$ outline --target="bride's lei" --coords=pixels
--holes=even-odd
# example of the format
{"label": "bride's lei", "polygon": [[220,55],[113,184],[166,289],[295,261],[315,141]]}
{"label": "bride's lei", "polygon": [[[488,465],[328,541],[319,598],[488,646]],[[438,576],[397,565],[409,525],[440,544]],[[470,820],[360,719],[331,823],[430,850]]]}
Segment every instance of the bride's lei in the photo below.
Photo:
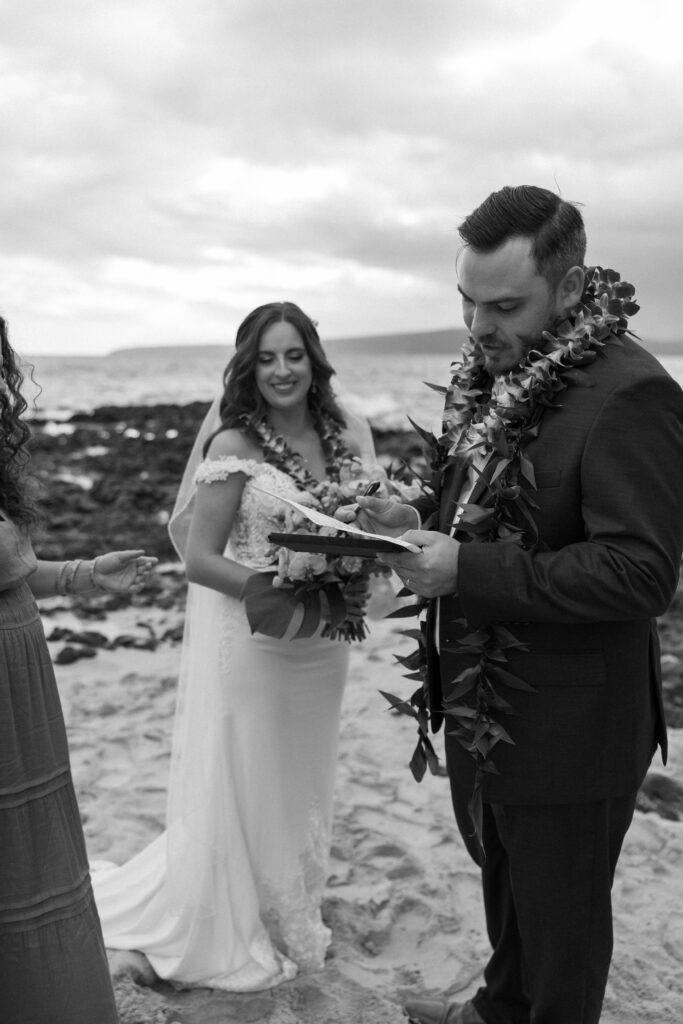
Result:
{"label": "bride's lei", "polygon": [[[388,570],[373,559],[309,553],[290,554],[283,548],[275,548],[279,568],[274,579],[270,571],[254,574],[246,583],[243,594],[246,612],[252,630],[279,637],[283,635],[283,623],[291,623],[297,604],[303,606],[304,618],[297,636],[310,636],[322,621],[322,636],[335,640],[360,641],[366,636],[365,607],[369,594],[369,577]],[[363,461],[351,451],[344,439],[342,425],[329,414],[321,413],[315,424],[325,460],[326,477],[319,481],[311,474],[302,456],[291,448],[265,417],[254,423],[246,415],[241,418],[242,430],[259,445],[264,461],[288,476],[321,512],[331,516],[338,506],[349,501],[348,487],[353,493],[362,486]],[[323,611],[323,596],[327,602],[327,612]],[[327,527],[313,532],[329,532]],[[299,559],[295,572],[292,565]]]}
{"label": "bride's lei", "polygon": [[[485,487],[479,500],[458,506],[457,530],[474,542],[515,543],[529,549],[539,539],[532,513],[535,506],[532,495],[536,485],[533,465],[524,448],[539,433],[545,408],[556,407],[559,394],[569,386],[592,387],[592,380],[583,368],[604,354],[608,345],[621,345],[620,336],[628,332],[628,318],[640,309],[633,299],[635,288],[612,269],[589,267],[580,305],[551,331],[544,331],[540,347],[532,349],[517,367],[496,379],[486,371],[483,356],[470,338],[463,347],[462,360],[454,363],[449,387],[428,385],[445,396],[442,437],[417,429],[433,450],[432,466],[438,479],[450,465],[464,457],[480,476],[485,463]],[[504,668],[507,650],[523,647],[505,626],[494,625],[455,640],[462,654],[476,655],[478,663],[464,670],[454,681],[442,711],[453,720],[453,732],[476,762],[477,772],[470,810],[478,837],[482,835],[482,773],[497,771],[490,753],[498,742],[515,742],[494,715],[515,712],[499,691],[500,686],[529,690],[533,688]],[[436,773],[439,763],[427,734],[426,667],[424,640],[418,635],[419,651],[399,661],[421,677],[424,685],[407,701],[388,695],[391,705],[418,720],[418,743],[410,767],[419,782],[428,766]],[[422,598],[412,608],[419,614],[427,605]]]}
{"label": "bride's lei", "polygon": [[[242,427],[258,444],[263,454],[264,460],[290,477],[301,491],[314,492],[319,489],[322,482],[317,480],[310,472],[302,456],[297,452],[290,448],[284,437],[277,432],[265,416],[254,423],[245,414],[242,418]],[[358,460],[344,441],[341,424],[328,414],[323,414],[316,423],[316,427],[325,460],[328,479],[338,482],[341,468],[344,463]]]}

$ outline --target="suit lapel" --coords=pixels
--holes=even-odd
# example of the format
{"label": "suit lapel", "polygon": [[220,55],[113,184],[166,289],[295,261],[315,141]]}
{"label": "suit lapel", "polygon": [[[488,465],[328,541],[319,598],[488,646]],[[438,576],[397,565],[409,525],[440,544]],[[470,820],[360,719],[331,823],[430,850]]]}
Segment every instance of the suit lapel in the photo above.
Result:
{"label": "suit lapel", "polygon": [[[439,531],[449,533],[451,528],[463,490],[467,482],[469,463],[464,457],[459,457],[457,461],[449,471],[447,481],[442,493],[439,521]],[[466,499],[467,503],[475,503],[480,500],[486,489],[495,464],[494,460],[489,459],[480,472],[475,471],[475,482],[471,492]]]}

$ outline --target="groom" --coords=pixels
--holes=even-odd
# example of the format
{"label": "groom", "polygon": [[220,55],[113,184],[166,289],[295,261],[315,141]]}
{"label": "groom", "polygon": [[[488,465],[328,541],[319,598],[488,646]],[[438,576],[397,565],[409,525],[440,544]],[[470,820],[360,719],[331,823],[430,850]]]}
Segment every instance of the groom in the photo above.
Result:
{"label": "groom", "polygon": [[[458,424],[451,430],[451,455],[439,476],[434,499],[416,501],[413,507],[360,498],[361,524],[377,531],[398,533],[435,512],[433,530],[409,529],[405,539],[420,546],[421,553],[400,555],[392,564],[412,591],[431,599],[427,632],[428,691],[433,730],[444,721],[444,704],[464,703],[452,694],[462,671],[474,663],[470,653],[458,653],[458,640],[503,624],[523,646],[506,650],[506,669],[534,689],[498,688],[518,714],[494,713],[513,743],[497,742],[490,754],[498,773],[478,772],[483,800],[477,838],[469,809],[475,783],[475,759],[456,734],[458,721],[446,713],[445,748],[456,820],[465,845],[479,865],[491,952],[481,987],[465,1005],[415,998],[404,1007],[410,1020],[420,1024],[596,1024],[599,1020],[612,952],[611,886],[623,839],[633,815],[637,792],[658,743],[667,754],[655,618],[665,611],[675,591],[683,545],[683,392],[653,357],[622,331],[564,376],[552,359],[540,364],[530,350],[553,351],[548,338],[568,316],[576,328],[576,312],[583,295],[585,235],[582,217],[574,205],[539,187],[508,187],[492,194],[459,227],[464,246],[457,265],[464,318],[473,342],[473,357],[486,372],[477,377],[478,393],[455,393],[455,409],[475,424],[465,442],[486,434],[482,405],[492,393],[505,405],[505,374],[517,374],[513,401],[524,403],[532,366],[560,386],[528,405],[534,428],[522,435],[522,472],[505,495],[482,480],[497,454],[488,447],[467,454],[458,449]],[[463,529],[468,507],[490,508],[494,492],[512,528],[513,540],[479,543],[476,531]],[[514,499],[516,484],[527,506]]]}

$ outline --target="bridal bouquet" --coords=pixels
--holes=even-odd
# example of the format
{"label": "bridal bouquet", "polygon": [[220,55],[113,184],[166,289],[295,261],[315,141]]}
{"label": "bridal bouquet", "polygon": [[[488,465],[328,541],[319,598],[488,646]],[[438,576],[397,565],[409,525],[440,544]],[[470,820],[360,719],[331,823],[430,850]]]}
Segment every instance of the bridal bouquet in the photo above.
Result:
{"label": "bridal bouquet", "polygon": [[[242,596],[251,630],[279,638],[292,631],[291,638],[311,637],[323,623],[322,634],[332,640],[361,641],[367,634],[365,615],[372,576],[390,576],[391,570],[374,558],[313,552],[294,551],[279,546],[274,552],[277,562],[277,570],[255,574],[248,579]],[[300,497],[299,502],[332,517],[338,508],[352,502],[370,483],[359,460],[350,457],[339,465],[338,480],[328,480],[317,484]],[[295,510],[283,509],[278,527],[282,532],[334,536],[341,532],[329,527],[315,525]]]}

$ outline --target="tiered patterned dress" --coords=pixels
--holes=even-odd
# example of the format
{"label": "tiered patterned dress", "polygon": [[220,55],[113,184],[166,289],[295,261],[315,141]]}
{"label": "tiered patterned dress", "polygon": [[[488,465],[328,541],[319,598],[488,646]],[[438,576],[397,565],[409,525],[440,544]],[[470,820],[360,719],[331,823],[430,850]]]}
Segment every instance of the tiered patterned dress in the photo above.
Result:
{"label": "tiered patterned dress", "polygon": [[83,834],[71,776],[64,723],[52,666],[36,604],[26,580],[37,564],[27,537],[0,512],[0,1022],[6,1024],[114,1024],[118,1021],[98,917],[92,894]]}

